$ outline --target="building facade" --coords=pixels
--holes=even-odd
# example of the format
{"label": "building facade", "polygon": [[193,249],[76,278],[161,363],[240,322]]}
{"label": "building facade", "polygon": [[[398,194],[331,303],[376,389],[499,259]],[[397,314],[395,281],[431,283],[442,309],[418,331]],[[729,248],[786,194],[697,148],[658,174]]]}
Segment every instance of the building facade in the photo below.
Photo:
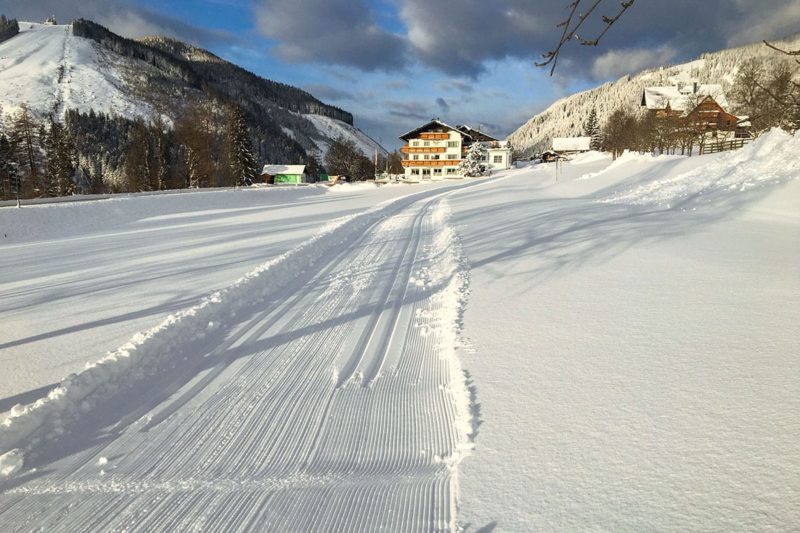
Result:
{"label": "building facade", "polygon": [[466,126],[452,127],[438,120],[433,120],[428,123],[399,137],[407,143],[401,149],[406,180],[436,180],[461,177],[459,167],[469,148],[474,142],[480,142],[485,148],[485,164],[488,169],[506,169],[511,167],[511,151],[507,144]]}

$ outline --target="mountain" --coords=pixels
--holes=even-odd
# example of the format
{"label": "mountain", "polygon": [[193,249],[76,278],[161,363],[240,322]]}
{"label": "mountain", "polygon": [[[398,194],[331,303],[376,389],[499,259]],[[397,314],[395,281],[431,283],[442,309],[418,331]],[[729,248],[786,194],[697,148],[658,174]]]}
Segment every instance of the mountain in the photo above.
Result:
{"label": "mountain", "polygon": [[131,119],[142,117],[149,121],[159,115],[168,123],[175,123],[189,99],[237,102],[243,109],[261,159],[273,162],[295,162],[309,155],[321,160],[332,141],[339,136],[353,140],[369,158],[376,149],[383,151],[376,142],[355,127],[351,113],[322,102],[301,89],[262,78],[199,48],[163,37],[150,37],[139,40],[126,39],[91,21],[79,20],[69,25],[54,25],[20,22],[18,34],[0,44],[0,105],[7,116],[24,103],[40,118],[50,114],[61,120],[69,110],[99,113]]}
{"label": "mountain", "polygon": [[[583,127],[592,109],[596,109],[601,127],[614,110],[621,108],[638,109],[643,89],[648,86],[670,85],[682,81],[721,84],[726,92],[731,88],[740,65],[749,58],[757,58],[766,63],[791,60],[759,43],[701,55],[697,60],[682,64],[646,70],[632,76],[628,75],[590,90],[584,91],[558,100],[542,112],[532,118],[508,137],[516,152],[527,155],[550,148],[553,137],[564,137],[579,136],[583,134]],[[783,41],[776,42],[779,46],[792,49],[800,48],[800,33]]]}

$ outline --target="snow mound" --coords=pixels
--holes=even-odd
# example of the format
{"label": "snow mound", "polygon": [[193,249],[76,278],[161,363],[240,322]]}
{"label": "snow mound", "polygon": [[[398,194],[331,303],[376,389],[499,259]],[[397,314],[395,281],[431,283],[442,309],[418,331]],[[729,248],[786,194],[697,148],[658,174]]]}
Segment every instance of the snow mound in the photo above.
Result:
{"label": "snow mound", "polygon": [[611,159],[610,155],[606,153],[592,150],[575,156],[571,158],[570,163],[573,165],[579,165],[593,163],[605,160]]}
{"label": "snow mound", "polygon": [[16,473],[22,468],[24,461],[24,453],[19,449],[14,449],[4,454],[0,455],[0,478],[13,476]]}
{"label": "snow mound", "polygon": [[619,171],[621,167],[639,166],[657,161],[664,161],[683,158],[685,156],[668,155],[664,154],[656,156],[649,153],[642,153],[625,150],[624,153],[605,168],[599,171],[585,174],[576,179],[583,180],[592,179]]}
{"label": "snow mound", "polygon": [[707,196],[719,192],[741,192],[770,183],[781,183],[800,177],[800,131],[793,136],[779,129],[773,129],[742,149],[721,154],[708,163],[676,176],[658,179],[599,200],[604,203],[640,205],[660,205],[669,207],[679,202],[687,201],[702,195]]}

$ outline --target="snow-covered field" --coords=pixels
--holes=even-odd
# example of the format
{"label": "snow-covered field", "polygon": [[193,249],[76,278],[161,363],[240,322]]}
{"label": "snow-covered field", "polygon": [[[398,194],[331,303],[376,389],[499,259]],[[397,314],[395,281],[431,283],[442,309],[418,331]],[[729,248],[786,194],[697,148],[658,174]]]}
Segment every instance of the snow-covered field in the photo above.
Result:
{"label": "snow-covered field", "polygon": [[800,139],[776,131],[740,151],[692,158],[626,156],[616,162],[592,154],[557,169],[552,164],[512,170],[489,179],[392,186],[221,191],[0,209],[0,411],[7,411],[0,433],[0,522],[5,530],[89,531],[96,530],[455,530],[788,530],[796,524],[800,487],[800,360]]}

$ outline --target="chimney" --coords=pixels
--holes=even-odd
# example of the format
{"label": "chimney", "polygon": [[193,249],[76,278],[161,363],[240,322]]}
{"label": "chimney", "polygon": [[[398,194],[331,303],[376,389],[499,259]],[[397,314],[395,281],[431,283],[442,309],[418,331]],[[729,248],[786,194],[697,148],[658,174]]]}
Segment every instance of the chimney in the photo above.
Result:
{"label": "chimney", "polygon": [[696,81],[694,81],[693,84],[693,94],[697,94],[699,86],[698,82]]}

